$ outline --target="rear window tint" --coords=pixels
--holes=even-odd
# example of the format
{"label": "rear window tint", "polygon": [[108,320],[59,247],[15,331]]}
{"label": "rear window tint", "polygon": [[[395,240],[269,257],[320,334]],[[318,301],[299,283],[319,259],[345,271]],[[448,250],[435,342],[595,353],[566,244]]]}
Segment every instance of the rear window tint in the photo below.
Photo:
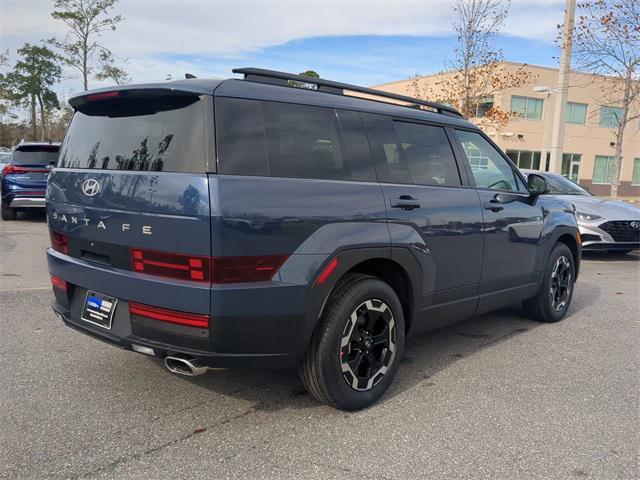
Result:
{"label": "rear window tint", "polygon": [[407,184],[443,186],[460,186],[461,182],[454,155],[447,136],[443,127],[399,121],[394,121],[388,117],[369,114],[363,114],[374,155],[378,177],[381,182]]}
{"label": "rear window tint", "polygon": [[216,134],[218,145],[218,172],[224,174],[323,179],[371,181],[375,178],[366,140],[359,118],[356,113],[338,111],[328,108],[274,102],[220,98],[216,100]]}
{"label": "rear window tint", "polygon": [[29,146],[18,148],[14,153],[11,162],[12,164],[17,165],[37,164],[42,165],[55,164],[57,160],[59,147],[55,146],[42,146],[44,147],[35,146],[31,147]]}
{"label": "rear window tint", "polygon": [[86,113],[76,112],[73,118],[61,149],[58,166],[68,168],[145,171],[192,172],[206,172],[206,157],[205,110],[207,103],[199,100],[179,108],[138,115],[139,111],[136,106],[135,115],[125,115],[121,112],[114,116],[101,115],[97,112]]}

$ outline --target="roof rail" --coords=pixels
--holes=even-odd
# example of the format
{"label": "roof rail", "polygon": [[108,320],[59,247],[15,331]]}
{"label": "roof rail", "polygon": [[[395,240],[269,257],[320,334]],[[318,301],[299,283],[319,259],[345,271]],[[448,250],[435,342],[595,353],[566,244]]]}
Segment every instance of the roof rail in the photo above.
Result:
{"label": "roof rail", "polygon": [[396,100],[407,103],[408,105],[395,104],[412,108],[426,107],[438,113],[453,116],[462,117],[459,111],[452,107],[440,103],[423,100],[370,88],[318,78],[265,69],[248,67],[249,68],[236,68],[231,71],[234,73],[244,74],[244,79],[250,81],[286,86],[290,85],[288,81],[294,81],[316,85],[318,91],[332,94],[343,95],[345,90],[362,93],[368,95]]}

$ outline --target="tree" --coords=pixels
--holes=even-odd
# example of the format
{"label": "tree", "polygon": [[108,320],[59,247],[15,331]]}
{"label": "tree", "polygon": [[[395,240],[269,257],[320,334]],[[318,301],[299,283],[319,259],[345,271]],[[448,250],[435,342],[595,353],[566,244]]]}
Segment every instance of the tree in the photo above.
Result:
{"label": "tree", "polygon": [[36,122],[36,105],[39,106],[41,123],[41,140],[47,136],[46,111],[59,108],[58,98],[52,87],[60,81],[62,74],[58,56],[44,45],[32,45],[27,43],[16,52],[22,57],[16,62],[12,71],[3,76],[0,80],[10,99],[16,104],[30,107],[31,126],[33,139],[37,138]]}
{"label": "tree", "polygon": [[[291,80],[288,81],[288,86],[298,87],[299,88],[316,89],[316,86],[308,83]],[[316,71],[312,70],[307,70],[298,74],[301,76],[304,76],[314,78],[320,78],[320,75]]]}
{"label": "tree", "polygon": [[113,81],[117,85],[127,84],[131,82],[131,78],[123,69],[116,66],[114,60],[113,56],[110,52],[104,51],[100,54],[101,67],[102,65],[101,71],[95,75],[96,80],[102,81],[109,80]]}
{"label": "tree", "polygon": [[[88,89],[88,79],[97,67],[102,68],[98,74],[103,78],[113,78],[113,53],[100,42],[101,34],[106,31],[116,31],[118,23],[124,19],[121,15],[110,16],[111,12],[118,0],[54,0],[54,10],[51,15],[54,19],[61,20],[69,27],[69,31],[65,39],[61,41],[54,38],[49,40],[52,45],[59,49],[66,65],[79,71],[82,75],[84,91]],[[117,73],[116,78],[121,79],[123,74]],[[116,69],[123,73],[121,69]]]}
{"label": "tree", "polygon": [[465,118],[482,116],[478,123],[498,127],[503,126],[514,117],[511,112],[503,110],[487,98],[505,89],[516,88],[532,80],[524,65],[513,72],[507,70],[501,65],[502,54],[495,46],[496,39],[503,27],[508,14],[510,4],[509,0],[453,0],[454,17],[453,28],[457,35],[457,46],[454,50],[454,56],[445,75],[433,85],[422,89],[420,85],[419,76],[414,77],[410,90],[413,95],[422,98],[449,103],[460,111]]}
{"label": "tree", "polygon": [[574,27],[573,50],[573,62],[579,68],[593,74],[602,74],[616,80],[612,82],[601,82],[602,97],[597,101],[602,106],[612,106],[619,107],[619,112],[613,109],[612,129],[616,140],[612,172],[611,197],[616,198],[620,181],[623,142],[626,129],[632,122],[640,117],[640,0],[590,0],[578,4],[580,13]]}
{"label": "tree", "polygon": [[[0,120],[2,120],[7,113],[9,109],[8,103],[10,99],[8,93],[5,89],[4,75],[0,73]],[[0,67],[5,67],[9,65],[9,51],[8,49],[4,52],[0,53]]]}

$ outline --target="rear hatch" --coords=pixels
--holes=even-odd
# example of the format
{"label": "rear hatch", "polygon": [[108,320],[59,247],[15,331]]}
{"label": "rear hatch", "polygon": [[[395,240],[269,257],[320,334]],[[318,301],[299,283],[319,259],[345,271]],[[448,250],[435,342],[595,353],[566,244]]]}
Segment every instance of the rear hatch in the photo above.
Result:
{"label": "rear hatch", "polygon": [[13,154],[10,162],[3,170],[3,175],[7,181],[19,188],[32,190],[36,193],[43,194],[46,187],[47,177],[49,170],[56,162],[58,157],[59,145],[55,144],[49,145],[28,145],[22,145],[17,147]]}
{"label": "rear hatch", "polygon": [[[70,102],[76,110],[61,148],[57,167],[50,173],[47,194],[47,211],[50,230],[62,234],[67,254],[95,265],[188,280],[190,272],[163,264],[161,252],[173,254],[173,264],[178,254],[211,256],[210,212],[207,173],[211,138],[212,96],[161,88],[111,91],[77,97]],[[142,262],[134,262],[134,255],[141,257]]]}

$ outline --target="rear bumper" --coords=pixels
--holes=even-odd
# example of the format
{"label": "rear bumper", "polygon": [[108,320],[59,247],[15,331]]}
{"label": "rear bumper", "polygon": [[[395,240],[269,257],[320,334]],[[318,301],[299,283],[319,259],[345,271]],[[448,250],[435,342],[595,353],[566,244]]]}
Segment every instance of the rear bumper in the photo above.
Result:
{"label": "rear bumper", "polygon": [[13,196],[13,197],[9,204],[9,207],[14,208],[46,208],[46,199],[44,196],[40,197],[28,196],[30,197]]}
{"label": "rear bumper", "polygon": [[[64,300],[59,294],[52,304],[53,309],[66,325],[80,332],[127,350],[132,350],[135,344],[153,349],[156,357],[163,358],[168,355],[184,355],[210,367],[292,367],[298,364],[304,353],[308,339],[306,285],[280,285],[269,282],[261,284],[227,285],[220,289],[155,278],[132,272],[93,265],[80,259],[69,257],[50,249],[47,253],[50,272],[70,283],[70,292]],[[195,313],[211,313],[211,326],[206,330],[147,319],[139,319],[129,315],[128,301],[133,301],[159,307]],[[112,327],[108,330],[80,319],[87,288],[119,299],[114,315]]]}
{"label": "rear bumper", "polygon": [[69,328],[125,350],[134,351],[134,346],[142,346],[153,349],[155,356],[161,359],[167,356],[182,356],[196,360],[201,364],[213,368],[283,368],[296,366],[301,359],[290,354],[250,354],[242,353],[238,354],[213,352],[187,348],[182,345],[176,345],[155,341],[151,339],[129,335],[125,337],[92,325],[77,318],[73,318],[69,310],[64,309],[55,299],[51,304],[54,311]]}

